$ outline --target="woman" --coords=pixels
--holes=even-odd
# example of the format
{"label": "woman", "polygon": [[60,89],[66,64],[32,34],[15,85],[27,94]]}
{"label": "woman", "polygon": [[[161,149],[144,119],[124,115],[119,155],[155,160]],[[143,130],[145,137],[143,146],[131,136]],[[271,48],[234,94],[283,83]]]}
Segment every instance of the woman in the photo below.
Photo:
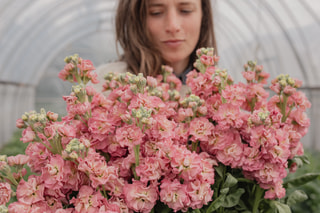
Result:
{"label": "woman", "polygon": [[192,64],[196,59],[195,50],[201,47],[214,47],[216,51],[216,42],[214,33],[212,12],[210,0],[119,0],[116,18],[116,39],[123,50],[123,54],[119,62],[107,64],[97,69],[97,71],[100,81],[103,81],[103,76],[108,72],[124,72],[129,71],[135,74],[142,73],[146,76],[155,76],[159,74],[161,65],[165,64],[173,67],[174,72],[184,83],[186,74],[192,69]]}

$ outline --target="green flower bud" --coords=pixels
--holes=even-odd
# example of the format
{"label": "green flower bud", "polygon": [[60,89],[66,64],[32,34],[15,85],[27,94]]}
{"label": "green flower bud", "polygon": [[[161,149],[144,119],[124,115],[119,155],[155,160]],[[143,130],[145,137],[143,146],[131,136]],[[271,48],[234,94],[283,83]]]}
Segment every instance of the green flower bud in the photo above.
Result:
{"label": "green flower bud", "polygon": [[270,113],[269,111],[265,111],[263,112],[259,112],[258,115],[260,119],[260,120],[264,122],[268,117]]}
{"label": "green flower bud", "polygon": [[287,81],[285,79],[281,79],[280,81],[279,79],[279,84],[283,87],[287,86]]}
{"label": "green flower bud", "polygon": [[69,157],[72,159],[78,159],[79,156],[78,155],[76,152],[73,152],[69,154]]}
{"label": "green flower bud", "polygon": [[287,81],[290,86],[294,87],[295,83],[294,79],[293,79],[290,77],[288,77]]}
{"label": "green flower bud", "polygon": [[80,147],[80,141],[76,138],[75,138],[71,140],[67,145],[65,149],[65,151],[68,153],[72,153],[70,152],[76,151],[76,152],[81,150]]}
{"label": "green flower bud", "polygon": [[135,95],[138,91],[138,89],[136,84],[134,84],[130,86],[130,89]]}
{"label": "green flower bud", "polygon": [[0,155],[0,161],[2,161],[7,162],[7,155]]}
{"label": "green flower bud", "polygon": [[0,205],[0,213],[8,213],[8,208],[4,205]]}
{"label": "green flower bud", "polygon": [[25,113],[24,115],[22,115],[21,119],[24,121],[28,121],[28,117]]}

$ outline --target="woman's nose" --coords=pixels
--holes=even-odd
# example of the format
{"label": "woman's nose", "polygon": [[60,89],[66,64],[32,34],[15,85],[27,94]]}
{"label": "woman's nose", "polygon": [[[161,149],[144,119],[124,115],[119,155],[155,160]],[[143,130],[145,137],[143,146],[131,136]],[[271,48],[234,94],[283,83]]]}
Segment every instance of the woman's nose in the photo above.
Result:
{"label": "woman's nose", "polygon": [[179,17],[176,11],[170,11],[169,13],[168,11],[167,18],[166,31],[169,33],[175,33],[180,31],[181,29],[181,24],[179,18]]}

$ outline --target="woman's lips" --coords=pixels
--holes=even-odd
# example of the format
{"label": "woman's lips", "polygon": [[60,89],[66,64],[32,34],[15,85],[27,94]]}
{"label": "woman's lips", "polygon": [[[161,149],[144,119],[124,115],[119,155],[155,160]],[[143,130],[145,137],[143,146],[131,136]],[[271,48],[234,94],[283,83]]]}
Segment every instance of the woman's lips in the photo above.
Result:
{"label": "woman's lips", "polygon": [[176,48],[180,46],[184,41],[185,40],[178,39],[176,40],[166,40],[162,42],[167,46],[172,48]]}

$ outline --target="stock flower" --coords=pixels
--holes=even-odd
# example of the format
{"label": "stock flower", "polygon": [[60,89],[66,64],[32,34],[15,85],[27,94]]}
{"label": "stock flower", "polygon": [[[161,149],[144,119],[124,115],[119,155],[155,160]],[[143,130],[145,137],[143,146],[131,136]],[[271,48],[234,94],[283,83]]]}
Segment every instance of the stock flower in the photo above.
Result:
{"label": "stock flower", "polygon": [[156,188],[154,186],[150,185],[146,187],[144,183],[137,181],[135,181],[131,184],[126,184],[124,187],[124,194],[126,202],[129,208],[137,212],[143,212],[145,213],[150,212],[156,203],[158,197],[158,193]]}
{"label": "stock flower", "polygon": [[125,146],[132,147],[135,145],[139,145],[142,142],[143,134],[140,128],[135,125],[126,125],[122,127],[121,127],[116,130],[116,136],[115,134],[116,139],[123,148]]}
{"label": "stock flower", "polygon": [[25,204],[21,202],[17,201],[19,202],[14,202],[9,205],[8,208],[8,212],[13,213],[29,212],[31,212],[32,207],[30,206],[32,205]]}
{"label": "stock flower", "polygon": [[30,158],[29,157],[29,156],[21,154],[19,154],[15,156],[9,156],[7,159],[9,165],[11,166],[20,165],[24,165],[28,163]]}
{"label": "stock flower", "polygon": [[22,204],[30,205],[34,204],[39,201],[44,201],[44,186],[43,181],[40,176],[35,176],[31,175],[30,177],[29,175],[28,181],[24,181],[24,179],[22,179],[17,187],[16,195],[19,202],[24,203]]}
{"label": "stock flower", "polygon": [[79,193],[77,197],[78,198],[72,198],[70,202],[71,203],[75,206],[75,212],[78,213],[82,212],[93,213],[99,212],[99,210],[102,204],[102,202],[104,199],[100,192],[96,192],[92,187],[85,185],[84,185],[79,189]]}
{"label": "stock flower", "polygon": [[[62,213],[81,212],[143,212],[158,211],[154,208],[159,200],[175,212],[206,208],[212,204],[214,198],[221,196],[222,190],[213,191],[217,184],[215,180],[226,177],[226,172],[237,178],[250,180],[245,190],[251,186],[262,188],[265,199],[277,199],[286,196],[282,181],[287,175],[287,170],[294,171],[298,164],[288,164],[289,160],[304,153],[301,138],[307,133],[310,122],[305,110],[312,107],[304,93],[296,91],[303,83],[284,74],[272,81],[271,89],[278,94],[268,99],[269,94],[264,87],[270,74],[263,72],[263,67],[251,62],[245,65],[243,75],[248,82],[235,84],[226,70],[221,70],[213,65],[220,59],[213,55],[213,49],[201,49],[196,52],[199,57],[195,64],[200,73],[195,69],[188,73],[186,81],[191,90],[184,99],[178,91],[182,84],[169,67],[163,67],[165,73],[156,77],[144,77],[140,74],[107,74],[103,90],[112,90],[107,97],[87,85],[88,81],[96,84],[98,80],[91,61],[82,59],[75,55],[65,59],[67,64],[59,74],[59,78],[80,84],[73,87],[71,94],[63,97],[67,105],[67,115],[57,122],[58,115],[52,112],[28,112],[16,121],[16,127],[24,129],[21,141],[29,143],[24,155],[0,158],[3,178],[8,183],[0,183],[0,205],[8,203],[11,193],[10,184],[17,185],[16,196],[18,201],[8,205],[9,212],[58,212]],[[22,177],[26,175],[26,169],[21,167],[26,163],[36,175],[31,175],[26,182]],[[233,192],[240,193],[238,184],[230,187],[226,197],[231,198]],[[237,206],[229,208],[221,205],[227,211],[235,210]],[[263,197],[257,197],[256,201],[262,201]]]}
{"label": "stock flower", "polygon": [[139,166],[136,167],[136,171],[138,176],[140,177],[140,181],[144,183],[146,183],[149,181],[156,181],[160,179],[163,174],[162,169],[164,166],[162,161],[159,161],[159,159],[154,157],[145,157],[147,158],[143,158],[143,162],[141,162]]}
{"label": "stock flower", "polygon": [[244,149],[244,145],[241,141],[240,137],[235,136],[237,137],[228,139],[233,142],[230,143],[222,150],[217,151],[216,158],[225,165],[230,165],[232,169],[233,168],[239,168],[242,166],[244,158],[244,154],[243,153]]}
{"label": "stock flower", "polygon": [[196,153],[192,152],[192,153],[188,150],[184,149],[180,147],[175,147],[172,152],[170,158],[171,156],[171,162],[172,172],[180,177],[186,181],[191,181],[195,179],[197,175],[201,172],[201,158]]}
{"label": "stock flower", "polygon": [[25,153],[30,159],[28,163],[28,165],[31,169],[32,171],[37,173],[40,172],[41,172],[41,168],[45,167],[45,166],[48,161],[48,159],[51,155],[51,153],[47,150],[45,146],[39,143],[30,143],[26,149]]}
{"label": "stock flower", "polygon": [[79,61],[81,62],[77,65],[78,67],[78,69],[79,67],[81,71],[90,71],[95,70],[95,68],[93,64],[90,60],[86,60],[83,59]]}
{"label": "stock flower", "polygon": [[242,113],[239,108],[239,106],[237,106],[230,104],[224,104],[220,106],[217,112],[213,117],[213,119],[217,121],[218,125],[219,128],[223,130],[228,129],[231,127],[236,128],[240,128],[244,122],[242,118]]}
{"label": "stock flower", "polygon": [[213,124],[207,119],[203,117],[199,117],[201,118],[196,118],[191,121],[190,124],[190,130],[189,134],[193,136],[192,137],[191,139],[194,141],[200,140],[201,141],[206,141],[208,140],[208,136],[211,135],[214,128]]}
{"label": "stock flower", "polygon": [[110,114],[101,113],[101,111],[99,110],[93,110],[92,112],[92,116],[93,117],[89,118],[88,123],[89,131],[94,134],[107,134],[114,131],[115,128],[113,124],[114,124],[113,116],[108,115]]}
{"label": "stock flower", "polygon": [[79,164],[78,169],[83,172],[87,173],[92,183],[92,187],[96,188],[98,186],[106,184],[110,176],[111,175],[115,175],[117,176],[113,167],[111,166],[107,166],[105,159],[98,153],[91,149],[89,149],[88,155],[83,159],[79,158]]}
{"label": "stock flower", "polygon": [[34,131],[32,130],[30,126],[28,127],[27,128],[23,130],[22,137],[20,140],[24,143],[32,142],[35,139],[36,135]]}
{"label": "stock flower", "polygon": [[8,203],[11,197],[11,193],[12,193],[11,187],[9,183],[6,183],[0,182],[0,205],[4,205]]}
{"label": "stock flower", "polygon": [[190,198],[191,204],[191,208],[195,209],[199,209],[204,205],[208,204],[212,199],[213,191],[210,184],[206,182],[202,182],[198,180],[197,180],[193,182],[189,182],[186,189],[187,191],[187,193]]}
{"label": "stock flower", "polygon": [[45,167],[42,168],[42,174],[41,178],[45,181],[44,182],[45,187],[53,189],[58,189],[62,187],[63,185],[62,180],[65,179],[63,169],[64,171],[64,160],[63,160],[61,155],[54,155],[56,156],[52,156],[48,162]]}
{"label": "stock flower", "polygon": [[187,193],[187,185],[182,185],[176,178],[172,181],[166,178],[162,180],[160,187],[160,200],[167,205],[176,212],[180,210],[186,210],[187,208],[191,203],[190,199]]}

